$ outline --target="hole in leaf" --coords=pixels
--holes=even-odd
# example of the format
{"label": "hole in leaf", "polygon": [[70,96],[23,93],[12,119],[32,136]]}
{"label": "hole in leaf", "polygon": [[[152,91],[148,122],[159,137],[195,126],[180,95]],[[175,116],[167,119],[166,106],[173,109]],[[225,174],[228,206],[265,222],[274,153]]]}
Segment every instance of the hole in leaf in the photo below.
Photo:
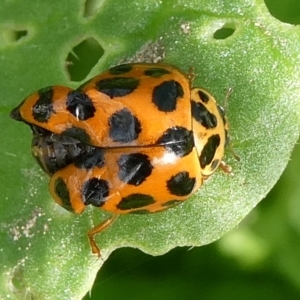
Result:
{"label": "hole in leaf", "polygon": [[24,265],[21,264],[14,267],[11,273],[9,284],[9,288],[12,293],[17,295],[23,299],[34,299],[34,295],[30,292],[30,288],[27,287],[24,280]]}
{"label": "hole in leaf", "polygon": [[28,33],[28,31],[26,30],[16,30],[14,31],[14,35],[15,41],[17,41],[21,39],[21,38],[26,36]]}
{"label": "hole in leaf", "polygon": [[216,39],[225,39],[229,37],[234,33],[236,29],[234,25],[235,24],[223,24],[225,25],[221,28],[215,31],[214,35],[213,33],[213,38]]}
{"label": "hole in leaf", "polygon": [[295,24],[295,25],[300,24],[300,1],[298,0],[288,0],[284,1],[280,0],[265,0],[265,3],[271,15],[281,21],[286,23]]}
{"label": "hole in leaf", "polygon": [[97,14],[99,9],[102,5],[104,2],[104,0],[87,0],[85,1],[84,10],[84,17],[92,17]]}
{"label": "hole in leaf", "polygon": [[23,274],[20,272],[14,272],[14,276],[11,279],[11,287],[13,291],[21,291],[25,289],[23,281],[22,277],[23,279]]}
{"label": "hole in leaf", "polygon": [[77,45],[73,47],[73,48],[68,55],[66,61],[66,65],[69,76],[72,81],[80,81],[84,79],[88,75],[91,70],[97,63],[102,56],[104,52],[104,50],[98,42],[93,38],[88,38],[83,41]]}
{"label": "hole in leaf", "polygon": [[[8,44],[14,43],[17,42],[24,37],[26,37],[28,34],[28,30],[24,29],[23,30],[9,29],[4,29],[2,32],[2,37],[5,43]],[[1,41],[1,37],[0,39]]]}

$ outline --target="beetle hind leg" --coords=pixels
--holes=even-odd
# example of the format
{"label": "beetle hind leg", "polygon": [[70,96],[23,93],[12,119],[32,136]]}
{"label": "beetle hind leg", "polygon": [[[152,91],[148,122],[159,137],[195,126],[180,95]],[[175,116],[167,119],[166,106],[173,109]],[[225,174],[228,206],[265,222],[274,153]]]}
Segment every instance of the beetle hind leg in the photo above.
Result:
{"label": "beetle hind leg", "polygon": [[96,234],[100,233],[101,232],[107,228],[117,219],[119,215],[118,214],[114,214],[109,218],[105,220],[91,229],[87,232],[87,235],[89,242],[91,248],[93,253],[98,255],[99,259],[101,257],[101,253],[99,248],[96,243],[94,238]]}

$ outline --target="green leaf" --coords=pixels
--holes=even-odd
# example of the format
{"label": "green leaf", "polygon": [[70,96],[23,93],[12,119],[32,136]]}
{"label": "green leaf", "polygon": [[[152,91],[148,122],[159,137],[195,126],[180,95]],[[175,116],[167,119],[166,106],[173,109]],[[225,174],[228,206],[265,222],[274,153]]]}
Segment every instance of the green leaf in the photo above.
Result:
{"label": "green leaf", "polygon": [[[300,87],[299,38],[299,29],[275,20],[269,13],[263,1],[175,1],[98,1],[94,0],[65,2],[56,0],[28,2],[7,0],[2,3],[0,9],[0,55],[1,77],[0,83],[1,97],[0,114],[1,141],[0,186],[2,194],[0,214],[1,221],[0,270],[0,297],[10,299],[81,299],[91,287],[98,269],[114,249],[126,246],[135,247],[154,255],[162,254],[177,246],[198,246],[213,242],[226,232],[237,225],[268,192],[279,178],[288,161],[299,134],[300,105],[299,96]],[[40,88],[55,84],[77,87],[83,82],[107,68],[122,61],[147,61],[156,62],[162,59],[187,71],[192,66],[197,74],[194,85],[204,87],[212,92],[221,104],[229,87],[234,89],[227,108],[232,146],[242,160],[236,161],[229,151],[224,160],[233,167],[234,177],[218,172],[213,175],[197,193],[182,205],[164,212],[150,215],[123,215],[109,228],[97,237],[97,242],[101,248],[102,257],[99,261],[90,251],[86,236],[89,229],[110,215],[99,210],[89,209],[80,216],[70,214],[54,204],[47,189],[48,180],[31,157],[30,150],[31,134],[29,128],[10,119],[9,112],[29,94]]]}

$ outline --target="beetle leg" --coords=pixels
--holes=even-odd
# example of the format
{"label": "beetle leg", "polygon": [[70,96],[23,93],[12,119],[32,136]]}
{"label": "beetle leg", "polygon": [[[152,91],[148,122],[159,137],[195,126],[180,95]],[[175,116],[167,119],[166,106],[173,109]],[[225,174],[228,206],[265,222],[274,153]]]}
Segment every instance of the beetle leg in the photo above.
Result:
{"label": "beetle leg", "polygon": [[114,214],[109,218],[102,222],[96,226],[89,230],[87,234],[90,245],[93,253],[98,255],[99,259],[101,256],[100,250],[95,241],[94,238],[95,235],[101,232],[111,225],[118,217],[119,216],[118,214]]}

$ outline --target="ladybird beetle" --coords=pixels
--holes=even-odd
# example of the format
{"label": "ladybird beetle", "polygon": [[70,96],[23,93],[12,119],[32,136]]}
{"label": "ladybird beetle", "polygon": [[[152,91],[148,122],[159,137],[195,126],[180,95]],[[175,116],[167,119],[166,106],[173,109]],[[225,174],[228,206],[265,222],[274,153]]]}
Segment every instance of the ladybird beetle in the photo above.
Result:
{"label": "ladybird beetle", "polygon": [[33,155],[43,170],[51,177],[49,186],[50,192],[57,203],[66,209],[77,214],[81,213],[87,205],[92,205],[114,214],[110,218],[90,230],[88,236],[92,251],[100,256],[100,251],[94,240],[94,236],[110,225],[120,214],[135,213],[141,214],[161,211],[183,202],[201,186],[204,180],[214,173],[219,166],[224,167],[222,160],[228,139],[228,127],[224,111],[207,91],[199,88],[191,88],[191,77],[172,65],[160,64],[132,63],[113,67],[90,80],[75,90],[62,86],[52,86],[42,89],[26,98],[19,106],[12,110],[11,117],[16,120],[26,122],[33,131],[32,148]]}

